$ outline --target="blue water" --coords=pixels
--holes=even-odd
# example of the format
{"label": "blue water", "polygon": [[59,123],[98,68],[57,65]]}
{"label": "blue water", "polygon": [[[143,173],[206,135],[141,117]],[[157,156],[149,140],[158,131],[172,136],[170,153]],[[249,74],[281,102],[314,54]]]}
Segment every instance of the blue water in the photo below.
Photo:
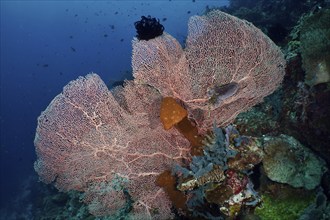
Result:
{"label": "blue water", "polygon": [[228,2],[224,0],[212,1],[177,1],[170,1],[30,1],[1,1],[1,108],[0,112],[1,134],[0,161],[0,207],[3,208],[19,198],[24,192],[26,180],[35,174],[33,164],[36,158],[33,143],[37,122],[37,118],[55,96],[60,93],[64,85],[81,75],[94,71],[107,83],[129,77],[131,57],[131,41],[135,35],[134,21],[140,20],[140,15],[149,15],[159,18],[164,26],[166,31],[183,43],[187,33],[187,22],[189,17],[195,14],[202,14],[206,7],[222,6]]}

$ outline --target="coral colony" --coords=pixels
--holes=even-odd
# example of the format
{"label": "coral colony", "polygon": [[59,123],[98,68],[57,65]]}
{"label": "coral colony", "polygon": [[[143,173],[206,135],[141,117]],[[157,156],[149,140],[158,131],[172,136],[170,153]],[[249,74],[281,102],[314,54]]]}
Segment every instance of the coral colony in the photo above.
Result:
{"label": "coral colony", "polygon": [[[132,65],[134,80],[126,81],[124,86],[117,86],[109,91],[107,87],[97,74],[93,73],[70,82],[39,117],[35,143],[38,159],[35,163],[35,169],[44,183],[52,183],[61,191],[77,190],[83,193],[83,200],[93,215],[119,217],[124,215],[138,219],[170,219],[178,215],[207,219],[236,216],[244,209],[255,206],[261,202],[261,197],[254,189],[250,176],[252,168],[260,163],[265,156],[261,141],[255,138],[240,135],[231,123],[239,113],[243,112],[260,102],[280,85],[284,75],[285,61],[279,48],[266,36],[249,22],[244,21],[220,11],[214,10],[203,16],[192,16],[188,24],[188,35],[184,49],[170,34],[163,32],[164,28],[155,18],[143,17],[141,21],[135,23],[138,34],[133,41]],[[266,153],[272,151],[271,143]],[[274,174],[274,179],[279,178]]]}

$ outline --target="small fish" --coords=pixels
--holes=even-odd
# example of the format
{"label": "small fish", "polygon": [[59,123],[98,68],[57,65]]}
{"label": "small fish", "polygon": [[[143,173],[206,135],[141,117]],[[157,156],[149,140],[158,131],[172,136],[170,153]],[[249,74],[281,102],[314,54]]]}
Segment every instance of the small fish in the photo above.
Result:
{"label": "small fish", "polygon": [[70,47],[70,48],[72,52],[76,52],[76,49],[72,47]]}
{"label": "small fish", "polygon": [[239,87],[238,83],[234,82],[232,82],[227,84],[221,85],[216,85],[210,88],[209,87],[207,91],[207,95],[209,98],[209,102],[214,105],[219,106],[223,100],[224,100],[234,95],[238,91]]}

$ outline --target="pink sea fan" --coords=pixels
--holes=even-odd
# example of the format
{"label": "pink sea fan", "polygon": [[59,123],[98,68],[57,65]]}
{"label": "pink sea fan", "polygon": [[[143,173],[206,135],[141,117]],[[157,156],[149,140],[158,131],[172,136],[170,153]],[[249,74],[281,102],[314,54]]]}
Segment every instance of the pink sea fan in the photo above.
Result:
{"label": "pink sea fan", "polygon": [[[181,159],[186,158],[189,151],[189,143],[175,130],[165,131],[158,119],[161,97],[153,88],[128,82],[124,88],[120,87],[110,92],[97,74],[90,74],[85,77],[81,77],[64,87],[63,92],[56,97],[38,119],[38,124],[35,142],[38,159],[35,163],[35,169],[43,182],[48,183],[54,182],[56,187],[62,191],[77,190],[85,192],[85,202],[89,204],[91,212],[96,215],[112,215],[125,206],[126,201],[123,189],[127,190],[134,202],[134,213],[142,218],[166,218],[172,216],[170,209],[171,203],[161,188],[155,185],[156,177],[165,170],[170,169],[174,163],[180,163]],[[158,210],[157,215],[153,210]]]}
{"label": "pink sea fan", "polygon": [[[234,120],[237,115],[262,101],[264,97],[272,93],[280,84],[284,76],[285,60],[279,48],[264,34],[250,23],[232,16],[220,11],[212,11],[204,16],[194,16],[190,18],[188,26],[188,37],[186,41],[186,46],[183,50],[179,43],[172,37],[166,33],[159,37],[148,41],[133,40],[133,55],[132,64],[135,81],[142,84],[148,84],[159,90],[163,96],[170,96],[181,100],[186,106],[189,112],[189,117],[195,120],[202,132],[210,129],[215,120],[218,126],[225,126]],[[236,85],[230,89],[228,95],[214,92],[227,85]]]}

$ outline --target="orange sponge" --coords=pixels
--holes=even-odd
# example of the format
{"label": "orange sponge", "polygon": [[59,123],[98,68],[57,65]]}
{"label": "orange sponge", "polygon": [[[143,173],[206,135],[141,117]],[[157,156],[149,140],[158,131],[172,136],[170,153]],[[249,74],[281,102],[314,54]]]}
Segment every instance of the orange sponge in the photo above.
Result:
{"label": "orange sponge", "polygon": [[165,130],[167,130],[171,128],[175,125],[181,121],[188,115],[187,110],[186,110],[180,105],[176,102],[174,98],[170,97],[166,97],[162,99],[160,114],[160,119],[163,125]]}

